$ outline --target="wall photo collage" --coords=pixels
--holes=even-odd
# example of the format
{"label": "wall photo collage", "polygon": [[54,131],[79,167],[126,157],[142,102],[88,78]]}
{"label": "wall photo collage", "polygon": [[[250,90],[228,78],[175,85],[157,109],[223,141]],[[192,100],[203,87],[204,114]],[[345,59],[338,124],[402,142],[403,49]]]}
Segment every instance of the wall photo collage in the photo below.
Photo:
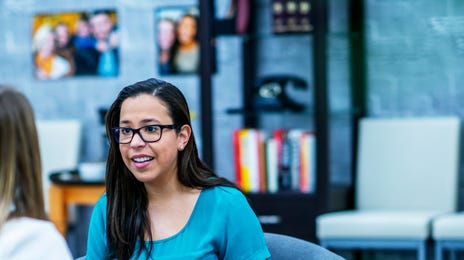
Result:
{"label": "wall photo collage", "polygon": [[[119,50],[121,40],[118,30],[118,15],[116,9],[100,9],[72,12],[40,13],[33,16],[31,37],[32,47],[33,77],[38,80],[52,80],[68,78],[75,78],[80,76],[107,77],[118,77],[120,68],[120,55]],[[157,57],[153,57],[154,71],[161,75],[170,75],[195,74],[199,73],[200,53],[198,34],[198,24],[199,10],[197,6],[167,6],[154,9],[155,22],[154,27],[155,41],[152,45],[156,48]]]}
{"label": "wall photo collage", "polygon": [[85,76],[117,77],[119,69],[119,39],[117,23],[117,15],[115,10],[94,10],[87,12],[75,12],[39,14],[33,17],[32,34],[33,58],[34,69],[33,74],[36,79],[43,80],[50,80],[70,77]]}

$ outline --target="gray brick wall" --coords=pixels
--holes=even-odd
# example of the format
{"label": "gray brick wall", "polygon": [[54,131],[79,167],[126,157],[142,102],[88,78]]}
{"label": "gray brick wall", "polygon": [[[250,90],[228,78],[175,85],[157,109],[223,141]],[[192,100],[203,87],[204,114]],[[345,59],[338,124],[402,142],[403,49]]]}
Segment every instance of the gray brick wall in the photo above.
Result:
{"label": "gray brick wall", "polygon": [[[161,1],[137,1],[137,5],[132,1],[92,1],[88,0],[65,2],[55,0],[35,1],[20,0],[10,1],[0,1],[0,59],[2,63],[0,67],[0,82],[14,86],[24,92],[32,102],[38,119],[50,119],[73,118],[81,120],[84,124],[83,147],[81,154],[81,161],[89,161],[100,160],[104,154],[99,125],[98,108],[103,107],[108,107],[123,86],[152,77],[158,77],[155,65],[156,49],[154,44],[155,40],[154,12],[156,8],[168,5],[194,5],[196,1],[185,1],[179,0],[172,3]],[[115,78],[77,77],[52,81],[39,81],[33,78],[31,34],[33,16],[40,13],[75,12],[94,10],[101,8],[116,9],[118,17],[118,28],[120,35],[120,55],[121,63],[119,76]],[[192,110],[200,115],[199,76],[172,76],[163,78],[172,82],[182,89],[187,97]],[[196,133],[201,131],[200,124],[198,116],[193,122]]]}
{"label": "gray brick wall", "polygon": [[[368,110],[370,116],[380,117],[399,116],[397,117],[455,115],[462,118],[464,110],[464,77],[462,72],[464,63],[464,2],[457,0],[436,1],[432,0],[392,0],[388,1],[376,0],[367,0],[366,6],[367,75],[368,95]],[[463,199],[459,199],[459,208],[464,208]],[[461,187],[463,186],[463,178],[461,177]],[[464,193],[461,188],[461,198]]]}

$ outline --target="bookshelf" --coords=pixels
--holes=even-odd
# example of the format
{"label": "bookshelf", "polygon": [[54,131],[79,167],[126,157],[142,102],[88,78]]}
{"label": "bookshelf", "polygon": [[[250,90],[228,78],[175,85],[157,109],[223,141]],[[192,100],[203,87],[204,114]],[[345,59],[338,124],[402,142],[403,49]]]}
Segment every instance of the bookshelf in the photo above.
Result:
{"label": "bookshelf", "polygon": [[[331,187],[329,176],[330,149],[329,144],[330,120],[334,113],[329,111],[328,92],[327,50],[328,8],[327,0],[313,0],[312,4],[314,28],[310,33],[284,34],[260,33],[255,29],[262,25],[256,23],[256,14],[250,13],[250,29],[243,37],[242,75],[243,83],[242,93],[243,107],[230,108],[228,113],[242,115],[243,128],[260,128],[262,118],[270,114],[284,117],[290,114],[296,114],[305,120],[312,121],[312,129],[316,134],[316,190],[311,193],[304,193],[293,191],[289,191],[274,193],[247,193],[250,204],[258,216],[265,231],[286,234],[316,242],[315,229],[315,219],[317,215],[332,210],[352,207],[351,203],[353,191],[352,187]],[[253,104],[253,88],[258,78],[258,68],[264,64],[256,57],[260,49],[258,42],[263,40],[284,38],[286,37],[310,38],[307,48],[311,55],[312,69],[308,68],[307,74],[311,76],[311,92],[307,98],[312,98],[312,106],[302,112],[274,111],[256,109]],[[365,107],[364,88],[365,66],[363,62],[362,27],[362,19],[350,20],[350,31],[355,32],[355,36],[346,36],[350,39],[351,69],[350,73],[351,77],[352,110],[346,113],[352,118],[352,129],[351,138],[354,144],[356,140],[357,130],[357,120],[364,115]],[[203,98],[203,114],[211,112],[211,66],[203,62],[201,76],[202,91],[208,92]],[[209,32],[200,33],[202,43],[207,46],[211,44],[216,28],[206,23],[208,18],[210,23],[214,18],[203,17],[204,23],[199,25]],[[348,7],[350,16],[362,17],[362,0],[351,0]],[[202,122],[202,127],[207,135],[203,135],[203,147],[211,145],[211,140],[205,137],[211,136],[211,128],[206,122]],[[214,1],[200,1],[200,12],[208,12],[214,9]],[[249,1],[249,12],[257,12],[256,4],[263,4],[262,0]],[[351,161],[355,161],[356,149],[354,145]],[[202,60],[211,60],[210,56],[203,54]],[[214,161],[211,154],[204,157],[212,159],[209,163]],[[205,47],[204,51],[212,51]],[[351,173],[355,172],[354,168]]]}
{"label": "bookshelf", "polygon": [[[308,99],[312,99],[312,108],[307,108],[307,113],[302,113],[309,120],[313,120],[313,130],[316,136],[316,162],[317,168],[315,190],[311,193],[303,193],[295,191],[278,192],[274,194],[266,193],[253,193],[247,194],[251,205],[258,216],[265,231],[287,234],[307,240],[316,242],[314,221],[317,215],[328,210],[328,173],[329,151],[328,135],[329,131],[327,85],[327,61],[326,57],[327,47],[326,37],[327,25],[327,6],[324,2],[319,0],[312,3],[312,13],[313,23],[317,24],[311,32],[294,34],[265,34],[257,32],[260,25],[253,19],[250,29],[250,35],[244,43],[243,69],[244,73],[243,78],[244,83],[243,95],[245,110],[253,110],[252,87],[257,80],[258,69],[261,61],[256,58],[259,51],[259,41],[264,41],[288,37],[310,38],[308,42],[308,52],[312,52],[313,71],[308,67],[307,75],[312,75],[311,93]],[[243,117],[245,127],[260,128],[260,117],[267,116],[264,110],[257,113],[249,113]],[[259,10],[251,5],[250,10]],[[256,17],[257,13],[250,16]],[[257,1],[249,1],[255,3]]]}

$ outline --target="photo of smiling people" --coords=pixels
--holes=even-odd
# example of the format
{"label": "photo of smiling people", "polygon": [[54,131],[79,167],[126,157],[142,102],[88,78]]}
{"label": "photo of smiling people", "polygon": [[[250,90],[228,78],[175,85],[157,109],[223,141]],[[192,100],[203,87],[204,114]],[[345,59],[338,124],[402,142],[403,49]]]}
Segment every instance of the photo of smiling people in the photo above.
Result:
{"label": "photo of smiling people", "polygon": [[190,74],[199,72],[200,49],[198,35],[198,8],[194,7],[177,7],[164,7],[157,9],[155,14],[156,26],[156,48],[158,52],[156,61],[159,75],[180,74]]}
{"label": "photo of smiling people", "polygon": [[77,12],[55,13],[38,14],[33,17],[32,32],[33,59],[34,69],[33,75],[36,79],[43,80],[50,80],[80,76],[89,76],[114,77],[118,75],[119,65],[119,39],[117,29],[117,16],[115,10],[91,10],[93,11]]}

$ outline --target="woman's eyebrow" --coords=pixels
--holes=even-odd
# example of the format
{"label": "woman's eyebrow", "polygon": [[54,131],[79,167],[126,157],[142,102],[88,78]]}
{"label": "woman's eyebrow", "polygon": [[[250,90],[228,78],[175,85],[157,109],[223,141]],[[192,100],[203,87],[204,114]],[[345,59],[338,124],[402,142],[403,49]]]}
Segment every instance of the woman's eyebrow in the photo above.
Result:
{"label": "woman's eyebrow", "polygon": [[[156,119],[152,118],[147,118],[149,119],[144,119],[141,121],[140,122],[145,124],[150,123],[160,123],[160,121]],[[121,119],[120,124],[128,124],[132,123],[131,120],[122,120]]]}
{"label": "woman's eyebrow", "polygon": [[140,122],[144,123],[160,123],[160,121],[156,119],[145,119]]}

